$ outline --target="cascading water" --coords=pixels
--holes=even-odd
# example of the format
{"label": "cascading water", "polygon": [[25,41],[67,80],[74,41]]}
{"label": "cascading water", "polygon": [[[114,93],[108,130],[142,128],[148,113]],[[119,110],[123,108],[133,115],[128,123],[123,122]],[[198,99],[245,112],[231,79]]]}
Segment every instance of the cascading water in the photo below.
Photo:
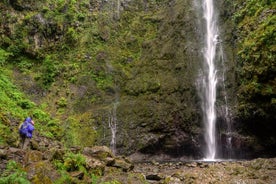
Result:
{"label": "cascading water", "polygon": [[116,154],[116,141],[117,125],[117,105],[119,104],[115,103],[114,104],[113,108],[110,112],[109,119],[108,118],[109,127],[111,130],[111,139],[110,146],[113,153],[114,154]]}
{"label": "cascading water", "polygon": [[[119,104],[119,99],[120,99],[119,95],[120,95],[119,87],[117,86],[115,80],[114,82],[115,82],[114,88],[113,88],[115,93],[114,94],[114,102],[110,104],[112,105],[112,106],[109,112],[108,121],[108,127],[109,127],[111,131],[111,135],[110,148],[112,150],[113,154],[116,154],[116,145],[117,127],[118,123],[117,116],[117,108]],[[110,75],[113,75],[114,71],[114,69],[112,63],[108,60],[107,59],[106,64],[107,70]]]}
{"label": "cascading water", "polygon": [[205,139],[207,146],[205,154],[205,160],[214,160],[216,157],[217,146],[216,141],[216,111],[215,107],[216,97],[217,75],[217,71],[215,63],[216,55],[216,48],[218,41],[218,28],[216,24],[216,20],[214,12],[214,5],[213,0],[204,0],[203,6],[203,10],[206,27],[205,43],[204,50],[204,59],[206,68],[204,71],[204,76],[202,79],[202,85],[204,92],[203,97],[202,108],[204,112],[203,120],[206,130]]}

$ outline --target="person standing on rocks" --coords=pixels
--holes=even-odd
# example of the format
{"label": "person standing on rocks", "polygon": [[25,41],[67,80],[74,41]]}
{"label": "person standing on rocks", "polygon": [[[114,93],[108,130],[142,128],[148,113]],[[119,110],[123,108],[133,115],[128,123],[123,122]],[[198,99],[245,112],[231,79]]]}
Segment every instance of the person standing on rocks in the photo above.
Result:
{"label": "person standing on rocks", "polygon": [[34,121],[31,119],[33,118],[27,117],[24,122],[20,125],[19,132],[21,140],[20,144],[20,148],[24,150],[26,150],[29,144],[32,137],[32,134],[35,128],[34,127]]}

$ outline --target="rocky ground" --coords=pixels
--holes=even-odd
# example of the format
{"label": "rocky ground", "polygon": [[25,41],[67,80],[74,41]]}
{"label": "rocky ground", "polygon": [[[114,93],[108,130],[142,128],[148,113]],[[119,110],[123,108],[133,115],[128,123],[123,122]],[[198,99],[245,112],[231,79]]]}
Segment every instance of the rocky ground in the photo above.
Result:
{"label": "rocky ground", "polygon": [[[65,166],[71,163],[71,167],[67,167],[68,174],[71,178],[69,183],[79,183],[108,184],[112,183],[119,184],[162,184],[213,183],[246,184],[272,184],[276,183],[276,158],[265,159],[261,158],[247,161],[226,161],[208,162],[200,161],[178,162],[167,162],[163,163],[154,161],[148,162],[133,163],[126,158],[122,157],[115,157],[107,147],[102,147],[98,146],[84,148],[83,150],[73,149],[71,151],[79,152],[85,159],[84,167],[87,168],[85,172],[72,164],[73,159],[69,162],[64,155],[67,150],[57,149],[59,148],[42,151],[34,150],[24,151],[17,148],[0,148],[0,173],[5,173],[8,160],[14,160],[22,166],[23,170],[27,172],[27,179],[33,183],[45,184],[52,183],[56,183],[62,176],[54,163],[57,160],[63,161]],[[96,177],[88,177],[87,172],[92,172],[96,175],[96,170],[100,175]]]}
{"label": "rocky ground", "polygon": [[134,172],[143,173],[150,184],[151,183],[179,184],[186,183],[231,183],[235,184],[241,183],[245,184],[260,183],[276,183],[276,159],[274,158],[272,159],[257,159],[249,161],[230,161],[208,162],[196,161],[198,162],[161,163],[143,163],[135,165]]}
{"label": "rocky ground", "polygon": [[140,184],[144,183],[155,184],[203,184],[215,184],[213,183],[222,184],[272,184],[276,183],[276,159],[275,158],[271,159],[257,159],[249,161],[231,161],[209,162],[192,162],[156,163],[157,162],[149,163],[143,163],[135,164],[134,170],[131,173],[141,174],[147,181],[129,181],[121,178],[119,181],[124,181],[121,183],[129,183]]}

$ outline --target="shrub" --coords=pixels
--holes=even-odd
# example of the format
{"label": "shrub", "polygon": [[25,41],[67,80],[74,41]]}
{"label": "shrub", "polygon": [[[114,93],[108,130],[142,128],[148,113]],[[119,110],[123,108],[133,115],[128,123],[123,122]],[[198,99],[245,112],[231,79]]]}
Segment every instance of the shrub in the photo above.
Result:
{"label": "shrub", "polygon": [[59,75],[59,71],[58,64],[49,56],[47,56],[44,60],[43,62],[42,75],[41,77],[43,86],[46,88],[49,88],[53,82],[54,82],[56,77]]}
{"label": "shrub", "polygon": [[8,58],[11,54],[11,53],[4,51],[6,50],[0,49],[0,65],[3,66]]}

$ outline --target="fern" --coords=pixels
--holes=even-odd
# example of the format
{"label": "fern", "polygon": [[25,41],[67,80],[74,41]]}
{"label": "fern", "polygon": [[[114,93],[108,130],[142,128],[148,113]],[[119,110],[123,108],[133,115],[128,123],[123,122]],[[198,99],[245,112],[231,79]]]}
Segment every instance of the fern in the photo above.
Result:
{"label": "fern", "polygon": [[27,178],[27,173],[23,171],[20,167],[15,161],[11,160],[12,161],[9,161],[7,165],[7,169],[0,175],[0,184],[9,184],[13,183],[20,184],[31,184],[31,183]]}

